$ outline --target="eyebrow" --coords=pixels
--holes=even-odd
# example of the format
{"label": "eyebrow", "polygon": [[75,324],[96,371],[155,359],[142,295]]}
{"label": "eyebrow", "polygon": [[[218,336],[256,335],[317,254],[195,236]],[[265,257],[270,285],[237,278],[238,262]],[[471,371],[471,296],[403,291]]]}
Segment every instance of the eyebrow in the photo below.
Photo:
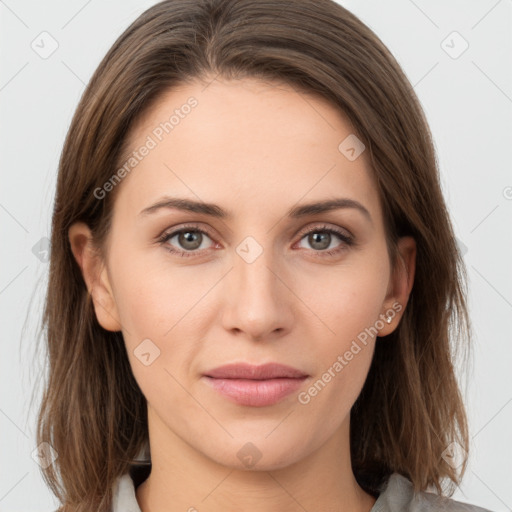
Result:
{"label": "eyebrow", "polygon": [[[142,210],[138,215],[143,217],[150,215],[162,209],[174,209],[207,215],[221,219],[229,219],[233,217],[233,214],[223,209],[219,206],[215,204],[187,199],[164,196],[154,204]],[[339,209],[355,209],[363,214],[371,224],[372,218],[367,208],[357,201],[349,198],[337,198],[304,204],[292,207],[287,213],[288,217],[295,219]]]}

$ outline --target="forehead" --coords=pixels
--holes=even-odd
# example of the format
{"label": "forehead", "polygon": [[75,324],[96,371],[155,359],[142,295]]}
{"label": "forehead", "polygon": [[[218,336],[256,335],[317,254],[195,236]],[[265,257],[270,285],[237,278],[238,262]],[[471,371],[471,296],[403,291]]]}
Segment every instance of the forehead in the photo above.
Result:
{"label": "forehead", "polygon": [[290,209],[293,204],[334,197],[351,197],[365,204],[374,217],[380,215],[377,192],[371,174],[365,149],[355,160],[346,150],[357,136],[353,127],[343,112],[321,97],[300,92],[294,86],[249,78],[238,80],[214,80],[210,83],[194,82],[167,90],[133,127],[128,139],[126,161],[135,152],[140,152],[131,170],[121,184],[118,208],[123,208],[126,215],[137,213],[151,202],[166,194],[225,205],[226,209],[242,215],[261,215],[272,210],[274,214]]}

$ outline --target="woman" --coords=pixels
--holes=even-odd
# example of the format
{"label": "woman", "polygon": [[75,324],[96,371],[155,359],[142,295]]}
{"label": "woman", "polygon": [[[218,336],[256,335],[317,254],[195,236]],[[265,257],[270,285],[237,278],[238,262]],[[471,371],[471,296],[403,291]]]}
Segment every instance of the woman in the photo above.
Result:
{"label": "woman", "polygon": [[148,9],[119,37],[94,74],[75,113],[61,156],[52,228],[52,249],[45,319],[50,371],[39,416],[38,439],[56,453],[42,474],[66,511],[281,510],[391,511],[396,510],[484,510],[444,497],[442,483],[459,484],[467,464],[468,432],[464,406],[454,372],[451,345],[467,350],[470,330],[465,297],[465,273],[441,190],[431,135],[418,100],[396,61],[374,33],[344,8],[331,1],[166,0]]}

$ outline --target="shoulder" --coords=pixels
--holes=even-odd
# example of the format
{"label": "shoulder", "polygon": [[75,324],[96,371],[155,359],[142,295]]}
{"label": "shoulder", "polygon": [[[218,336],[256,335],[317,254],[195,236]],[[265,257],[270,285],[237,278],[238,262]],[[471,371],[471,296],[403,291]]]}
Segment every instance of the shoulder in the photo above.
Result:
{"label": "shoulder", "polygon": [[397,473],[393,473],[389,478],[370,512],[479,512],[492,512],[489,510],[473,505],[461,502],[426,491],[414,493],[411,481],[405,477]]}
{"label": "shoulder", "polygon": [[151,465],[145,464],[139,465],[132,465],[127,472],[117,478],[113,486],[113,498],[111,512],[141,512],[136,496],[136,487],[146,479],[151,469]]}
{"label": "shoulder", "polygon": [[141,512],[136,499],[134,483],[129,473],[126,473],[118,478],[114,486],[113,498],[111,512]]}

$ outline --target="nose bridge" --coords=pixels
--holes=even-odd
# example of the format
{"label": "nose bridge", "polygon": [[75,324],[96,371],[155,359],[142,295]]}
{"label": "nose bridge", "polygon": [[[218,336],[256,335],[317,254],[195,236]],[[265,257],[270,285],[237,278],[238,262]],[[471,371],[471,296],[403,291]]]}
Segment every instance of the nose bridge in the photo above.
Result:
{"label": "nose bridge", "polygon": [[228,301],[230,312],[227,316],[229,328],[237,328],[254,337],[262,337],[268,335],[276,329],[288,329],[291,315],[287,307],[287,301],[285,295],[289,292],[277,276],[278,272],[274,268],[278,266],[271,246],[264,246],[265,241],[269,241],[273,237],[261,235],[261,242],[251,236],[244,238],[235,249],[233,271],[230,276],[230,283],[229,290],[232,295]]}
{"label": "nose bridge", "polygon": [[[250,235],[244,239],[236,248],[235,269],[235,279],[240,284],[238,292],[242,292],[247,295],[244,300],[251,302],[263,300],[267,304],[276,299],[276,275],[269,270],[275,265],[273,251],[269,244],[270,236],[266,236],[266,238],[260,242]],[[267,242],[266,246],[262,245]]]}
{"label": "nose bridge", "polygon": [[252,237],[247,237],[236,249],[237,256],[235,259],[235,273],[240,283],[245,285],[243,289],[254,290],[253,296],[262,292],[273,296],[273,288],[275,288],[275,274],[269,270],[275,265],[272,248],[271,250],[270,246],[265,247]]}

